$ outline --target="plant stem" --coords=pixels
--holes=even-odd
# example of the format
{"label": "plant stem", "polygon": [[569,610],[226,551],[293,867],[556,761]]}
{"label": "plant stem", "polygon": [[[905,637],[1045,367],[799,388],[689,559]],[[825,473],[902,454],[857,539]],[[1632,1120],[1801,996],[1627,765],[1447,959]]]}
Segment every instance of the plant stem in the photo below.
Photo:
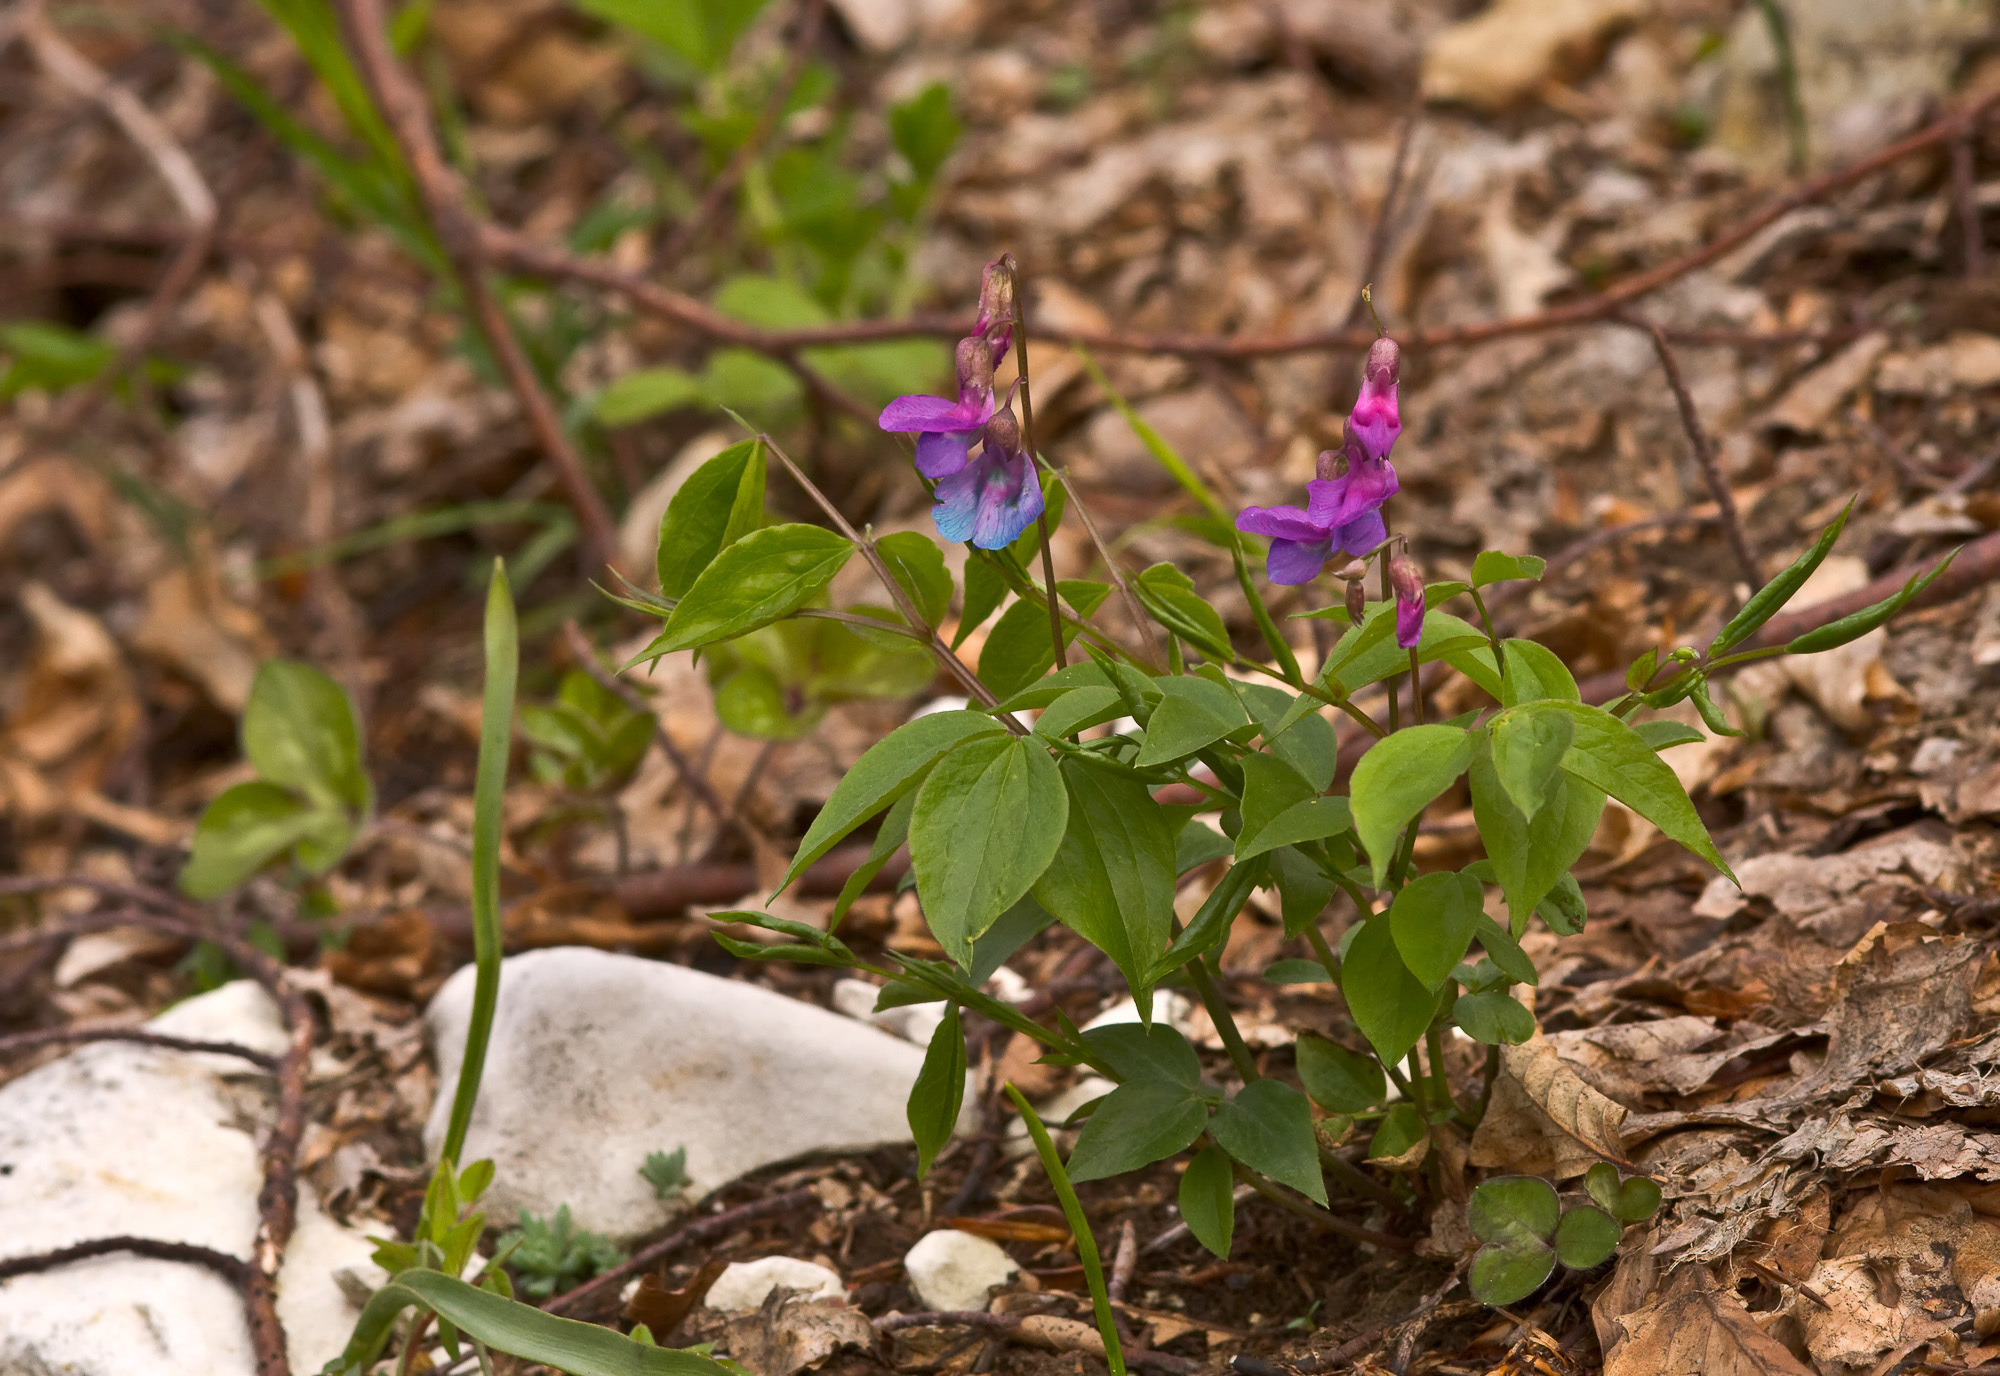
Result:
{"label": "plant stem", "polygon": [[1112,1376],[1127,1376],[1123,1353],[1099,1254],[1085,1213],[1043,1123],[1018,1089],[1010,1082],[1004,1087],[1030,1134],[1045,1171],[1055,1191],[1076,1242],[1091,1297],[1095,1319],[1104,1344],[1106,1361]]}
{"label": "plant stem", "polygon": [[1506,661],[1502,643],[1485,603],[1477,588],[1468,588],[1483,627],[1487,633],[1496,661],[1496,671],[1502,682],[1506,680]]}
{"label": "plant stem", "polygon": [[1217,985],[1202,956],[1197,954],[1185,967],[1237,1073],[1246,1084],[1257,1080],[1260,1076],[1250,1052]]}
{"label": "plant stem", "polygon": [[1441,1022],[1434,1020],[1426,1033],[1426,1047],[1431,1065],[1431,1078],[1436,1108],[1457,1115],[1458,1107],[1450,1085],[1449,1077],[1445,1062]]}
{"label": "plant stem", "polygon": [[1315,922],[1307,925],[1305,935],[1330,978],[1337,982],[1339,977],[1340,962],[1333,948]]}
{"label": "plant stem", "polygon": [[[1028,349],[1028,329],[1025,316],[1025,286],[1017,263],[1010,252],[1003,258],[1012,284],[1013,322],[1018,336],[1015,342],[1018,353],[1018,384],[1021,401],[1023,439],[1030,462],[1040,472],[1039,450],[1035,442]],[[1058,671],[1066,666],[1066,652],[1062,629],[1062,616],[1058,603],[1046,503],[1036,516],[1044,580],[1047,595],[1054,664]]]}
{"label": "plant stem", "polygon": [[1409,650],[1410,672],[1410,688],[1415,725],[1425,725],[1425,711],[1420,674],[1420,667],[1417,648],[1412,646]]}
{"label": "plant stem", "polygon": [[1244,556],[1241,537],[1237,536],[1232,545],[1232,559],[1239,584],[1244,592],[1260,632],[1278,664],[1284,680],[1296,690],[1304,689],[1304,677],[1295,655],[1276,624],[1253,581]]}
{"label": "plant stem", "polygon": [[472,872],[472,919],[476,968],[474,997],[452,1109],[441,1151],[441,1158],[454,1167],[461,1153],[479,1088],[499,992],[502,932],[499,898],[499,862],[503,804],[519,659],[515,609],[503,562],[496,560],[490,582],[484,629],[486,675],[475,783]]}
{"label": "plant stem", "polygon": [[1486,1056],[1482,1089],[1475,1109],[1474,1125],[1482,1121],[1491,1099],[1500,1068],[1500,1049],[1498,1045],[1489,1046]]}
{"label": "plant stem", "polygon": [[1403,1213],[1409,1213],[1409,1207],[1392,1191],[1364,1173],[1335,1152],[1320,1148],[1319,1157],[1324,1172],[1330,1175],[1348,1192],[1364,1197]]}

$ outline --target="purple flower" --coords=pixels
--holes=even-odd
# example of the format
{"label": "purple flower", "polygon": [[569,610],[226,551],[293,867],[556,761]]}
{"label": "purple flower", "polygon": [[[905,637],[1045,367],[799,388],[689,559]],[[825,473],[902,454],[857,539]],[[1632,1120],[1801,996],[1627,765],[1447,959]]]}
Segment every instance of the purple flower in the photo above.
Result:
{"label": "purple flower", "polygon": [[1336,453],[1330,450],[1319,455],[1319,477],[1307,484],[1308,503],[1305,509],[1290,505],[1244,509],[1236,523],[1239,530],[1273,538],[1267,560],[1267,575],[1272,583],[1294,585],[1309,582],[1336,552],[1355,557],[1370,552],[1386,538],[1386,526],[1378,508],[1399,490],[1396,475],[1385,457],[1370,456],[1350,420],[1345,448],[1347,471],[1335,475]]}
{"label": "purple flower", "polygon": [[937,482],[932,517],[942,537],[953,542],[968,542],[981,549],[997,549],[1009,545],[1043,512],[1043,500],[1036,469],[1022,447],[1020,427],[1012,412],[1010,399],[983,424],[980,454]]}
{"label": "purple flower", "polygon": [[1386,459],[1401,431],[1397,391],[1400,351],[1394,339],[1380,338],[1372,345],[1364,365],[1362,386],[1349,418],[1353,434],[1358,436],[1366,452],[1374,458]]}
{"label": "purple flower", "polygon": [[1290,505],[1245,509],[1236,521],[1238,530],[1272,537],[1266,573],[1272,583],[1294,585],[1310,582],[1336,552],[1352,556],[1369,553],[1387,537],[1380,506],[1400,489],[1388,456],[1401,430],[1397,393],[1400,349],[1392,339],[1376,340],[1367,357],[1360,394],[1344,428],[1345,472],[1335,473],[1340,455],[1330,449],[1319,454],[1317,478],[1307,484],[1308,502],[1304,509]]}
{"label": "purple flower", "polygon": [[959,472],[966,466],[969,450],[989,418],[994,414],[994,368],[999,355],[988,339],[977,335],[961,340],[956,351],[959,399],[956,403],[933,395],[907,395],[893,400],[882,412],[877,423],[884,432],[917,433],[915,462],[920,473],[935,481]]}
{"label": "purple flower", "polygon": [[1396,602],[1396,641],[1403,649],[1413,649],[1420,643],[1426,608],[1424,584],[1420,570],[1406,554],[1398,553],[1389,561],[1389,575]]}

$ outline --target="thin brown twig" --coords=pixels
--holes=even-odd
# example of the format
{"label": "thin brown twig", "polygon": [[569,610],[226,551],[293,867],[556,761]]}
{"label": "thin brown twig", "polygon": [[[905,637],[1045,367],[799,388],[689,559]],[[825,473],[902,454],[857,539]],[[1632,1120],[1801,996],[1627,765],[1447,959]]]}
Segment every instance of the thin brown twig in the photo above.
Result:
{"label": "thin brown twig", "polygon": [[471,315],[496,359],[540,446],[550,458],[577,517],[591,565],[616,564],[616,527],[581,458],[570,441],[489,280],[490,265],[480,222],[469,207],[466,191],[456,172],[445,162],[420,89],[401,68],[389,46],[382,0],[342,0],[340,7],[349,46],[407,164],[429,221],[457,277]]}
{"label": "thin brown twig", "polygon": [[1056,470],[1068,496],[1068,503],[1081,520],[1127,610],[1141,638],[1148,667],[1159,673],[1165,666],[1165,657],[1156,626],[1146,614],[1129,581],[1099,529],[1068,468],[1064,467]]}
{"label": "thin brown twig", "polygon": [[124,1252],[152,1259],[201,1265],[215,1272],[241,1291],[247,1286],[251,1268],[242,1259],[206,1246],[133,1236],[113,1236],[88,1240],[79,1243],[34,1254],[0,1260],[0,1281],[59,1268],[76,1262]]}
{"label": "thin brown twig", "polygon": [[[1030,467],[1040,485],[1041,461],[1035,436],[1028,351],[1029,333],[1026,317],[1026,286],[1012,252],[1003,255],[1001,260],[1010,279],[1018,365],[1017,374],[1022,410],[1022,433]],[[1065,668],[1067,660],[1046,503],[1036,513],[1054,665],[1057,670]]]}
{"label": "thin brown twig", "polygon": [[1968,126],[1961,135],[1950,140],[1950,162],[1954,201],[1962,237],[1963,272],[1968,281],[1984,277],[1986,266],[1983,224],[1979,205],[1974,162],[1975,143],[1969,121]]}
{"label": "thin brown twig", "polygon": [[1136,1267],[1138,1252],[1135,1225],[1128,1216],[1122,1223],[1108,1286],[1108,1297],[1115,1303],[1122,1303],[1130,1286]]}
{"label": "thin brown twig", "polygon": [[703,229],[719,212],[772,135],[803,74],[822,25],[825,0],[804,0],[786,69],[775,86],[748,138],[738,145],[690,214],[674,227],[663,246],[652,256],[655,273],[677,265]]}
{"label": "thin brown twig", "polygon": [[44,1046],[96,1042],[121,1042],[186,1052],[221,1054],[236,1057],[267,1070],[276,1070],[279,1058],[233,1042],[192,1039],[134,1027],[72,1026],[41,1029],[0,1037],[0,1056]]}
{"label": "thin brown twig", "polygon": [[[870,541],[862,536],[819,488],[768,434],[759,434],[764,443],[840,531],[861,552],[910,626],[928,631],[928,646],[935,659],[964,687],[970,696],[990,709],[998,707],[998,699],[967,665],[956,655],[922,616]],[[1011,713],[996,712],[996,718],[1019,736],[1029,732]]]}
{"label": "thin brown twig", "polygon": [[1656,323],[1629,316],[1620,319],[1648,333],[1675,399],[1683,427],[1717,507],[1727,540],[1753,590],[1763,585],[1761,568],[1738,511],[1732,490],[1722,470],[1711,439],[1705,430],[1669,342]]}
{"label": "thin brown twig", "polygon": [[819,1202],[811,1187],[803,1187],[739,1206],[686,1225],[661,1240],[641,1249],[626,1261],[577,1286],[544,1302],[540,1307],[549,1313],[562,1314],[571,1312],[607,1294],[615,1295],[624,1282],[688,1245],[732,1232],[745,1224]]}

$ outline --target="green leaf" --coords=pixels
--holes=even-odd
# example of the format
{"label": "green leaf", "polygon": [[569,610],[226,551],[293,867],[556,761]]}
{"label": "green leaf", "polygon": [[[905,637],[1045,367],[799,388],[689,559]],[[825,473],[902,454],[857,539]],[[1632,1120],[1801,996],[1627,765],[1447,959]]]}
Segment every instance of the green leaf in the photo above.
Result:
{"label": "green leaf", "polygon": [[1306,1096],[1280,1081],[1266,1078],[1247,1083],[1235,1096],[1218,1107],[1210,1124],[1211,1135],[1232,1157],[1269,1178],[1296,1189],[1323,1206],[1328,1202],[1313,1132],[1310,1109]]}
{"label": "green leaf", "polygon": [[1053,923],[1055,919],[1030,894],[1020,899],[998,918],[990,928],[973,942],[973,961],[966,969],[969,980],[976,985],[983,985],[1002,964],[1030,940]]}
{"label": "green leaf", "polygon": [[1623,1233],[1623,1225],[1605,1211],[1589,1205],[1579,1205],[1566,1210],[1555,1229],[1554,1243],[1557,1256],[1564,1266],[1579,1269],[1588,1269],[1602,1264],[1614,1255]]}
{"label": "green leaf", "polygon": [[1183,1034],[1167,1024],[1115,1023],[1081,1033],[1081,1038],[1122,1083],[1196,1091],[1202,1082],[1199,1056]]}
{"label": "green leaf", "polygon": [[263,779],[326,802],[337,802],[358,813],[367,810],[372,790],[362,767],[358,730],[346,694],[336,682],[315,667],[298,661],[271,659],[260,665],[251,689],[241,726],[242,749]]}
{"label": "green leaf", "polygon": [[1112,683],[1102,666],[1092,659],[1068,665],[1063,669],[1045,677],[1001,701],[1000,709],[1010,711],[1045,709],[1067,693],[1078,688],[1111,687]]}
{"label": "green leaf", "polygon": [[1193,957],[1224,944],[1234,920],[1256,887],[1263,882],[1271,854],[1230,866],[1195,915],[1156,963],[1149,978],[1155,981]]}
{"label": "green leaf", "polygon": [[1547,926],[1558,935],[1575,935],[1583,930],[1587,920],[1587,906],[1579,884],[1572,874],[1565,872],[1550,891],[1535,907],[1534,912],[1542,918]]}
{"label": "green leaf", "polygon": [[[1296,847],[1287,845],[1279,847],[1242,863],[1255,863],[1261,859],[1269,862],[1269,879],[1277,886],[1281,901],[1281,921],[1286,939],[1296,939],[1321,916],[1337,889],[1335,881],[1326,875],[1320,864],[1309,858]],[[1345,869],[1352,866],[1352,857],[1342,841],[1328,843],[1341,851]]]}
{"label": "green leaf", "polygon": [[753,439],[734,444],[701,465],[676,491],[662,516],[656,562],[662,595],[677,599],[686,597],[719,553],[758,527],[762,519],[766,478],[762,441]]}
{"label": "green leaf", "polygon": [[1574,777],[1618,799],[1671,838],[1708,861],[1734,882],[1734,874],[1716,849],[1679,779],[1639,734],[1608,712],[1579,703],[1564,703],[1560,708],[1570,716],[1575,728],[1572,746],[1563,758],[1562,768]]}
{"label": "green leaf", "polygon": [[32,387],[54,392],[95,379],[117,356],[116,346],[92,335],[50,322],[21,320],[0,322],[0,352],[8,355],[8,368],[0,380],[0,402],[7,401]]}
{"label": "green leaf", "polygon": [[1044,709],[1034,728],[1037,733],[1052,739],[1067,737],[1085,728],[1105,722],[1124,714],[1122,700],[1115,689],[1100,685],[1071,689]]}
{"label": "green leaf", "polygon": [[1068,1172],[1074,1181],[1101,1179],[1139,1169],[1182,1151],[1200,1135],[1208,1119],[1207,1104],[1190,1089],[1156,1082],[1121,1086],[1101,1100],[1084,1125],[1068,1163]]}
{"label": "green leaf", "polygon": [[528,1304],[506,1298],[437,1271],[414,1269],[399,1273],[369,1299],[344,1350],[325,1367],[321,1376],[366,1376],[392,1338],[402,1310],[413,1307],[426,1307],[491,1349],[579,1376],[732,1376],[728,1368],[697,1354],[640,1344],[610,1328],[555,1316]]}
{"label": "green leaf", "polygon": [[[1692,687],[1689,694],[1703,723],[1716,735],[1743,738],[1747,733],[1731,726],[1720,707],[1710,698],[1707,682],[1698,680]],[[1693,743],[1685,736],[1673,741],[1663,743],[1645,730],[1646,722],[1636,726],[1657,750],[1665,748],[1666,744]]]}
{"label": "green leaf", "polygon": [[1507,671],[1500,700],[1507,706],[1548,699],[1576,702],[1580,701],[1580,694],[1572,674],[1555,653],[1537,642],[1511,638],[1502,644],[1506,654]]}
{"label": "green leaf", "polygon": [[[1329,671],[1321,676],[1335,681],[1347,695],[1401,672],[1408,672],[1411,654],[1394,641],[1394,602],[1381,602],[1371,607],[1360,633],[1350,630],[1337,645],[1329,661]],[[1416,652],[1420,665],[1490,644],[1483,631],[1454,615],[1433,609],[1427,613]]]}
{"label": "green leaf", "polygon": [[893,145],[909,164],[917,179],[923,183],[932,180],[956,144],[962,132],[962,125],[954,113],[949,88],[940,82],[932,82],[910,100],[889,106],[888,122]]}
{"label": "green leaf", "polygon": [[1387,915],[1396,948],[1407,968],[1433,996],[1441,989],[1464,957],[1481,916],[1481,886],[1471,877],[1448,871],[1422,875],[1405,886],[1395,897]]}
{"label": "green leaf", "polygon": [[1538,985],[1538,974],[1532,961],[1507,929],[1487,918],[1481,913],[1475,923],[1477,937],[1496,967],[1511,980],[1531,986]]}
{"label": "green leaf", "polygon": [[875,541],[877,550],[928,626],[935,627],[942,621],[949,608],[953,587],[941,550],[932,540],[914,532],[894,532]]}
{"label": "green leaf", "polygon": [[601,424],[614,428],[634,424],[664,413],[704,401],[705,393],[700,379],[683,369],[669,365],[627,372],[600,391],[591,403],[591,416]]}
{"label": "green leaf", "polygon": [[1848,644],[1884,624],[1941,576],[1955,559],[1959,551],[1953,550],[1927,572],[1914,576],[1894,595],[1830,624],[1805,633],[1786,643],[1785,649],[1788,654],[1812,654]]}
{"label": "green leaf", "polygon": [[1267,983],[1278,985],[1333,983],[1333,976],[1320,961],[1297,958],[1288,958],[1273,962],[1264,972],[1263,977]]}
{"label": "green leaf", "polygon": [[[1175,880],[1176,828],[1170,815],[1139,782],[1077,757],[1063,760],[1059,773],[1068,796],[1067,823],[1059,847],[1034,886],[1035,898],[1058,919],[1110,956],[1131,986],[1143,1012],[1147,1008],[1150,971],[1171,937]],[[992,825],[1018,831],[1030,822],[1024,814],[1002,814]]]}
{"label": "green leaf", "polygon": [[[1055,664],[1048,607],[1025,599],[1013,602],[988,635],[979,660],[978,675],[999,698],[1007,698],[1041,679]],[[1077,594],[1087,606],[1078,608],[1086,616],[1097,606],[1088,590],[1099,585],[1087,585]],[[1073,642],[1079,631],[1075,624],[1065,623],[1062,628],[1065,646]],[[1065,593],[1076,585],[1065,580],[1057,585]]]}
{"label": "green leaf", "polygon": [[1169,563],[1158,563],[1141,572],[1133,582],[1133,588],[1142,603],[1160,624],[1212,660],[1225,663],[1234,657],[1226,627],[1220,615],[1195,591],[1192,579]]}
{"label": "green leaf", "polygon": [[1475,1040],[1488,1045],[1523,1044],[1533,1037],[1536,1024],[1531,1012],[1510,995],[1498,990],[1463,995],[1454,1004],[1453,1015],[1458,1027]]}
{"label": "green leaf", "polygon": [[1373,1059],[1359,1055],[1336,1043],[1309,1033],[1301,1033],[1296,1042],[1297,1069],[1307,1094],[1323,1107],[1334,1112],[1352,1114],[1364,1112],[1380,1106],[1386,1098],[1386,1084],[1381,1066]]}
{"label": "green leaf", "polygon": [[1589,846],[1602,811],[1604,794],[1588,784],[1565,773],[1549,790],[1535,826],[1529,826],[1500,784],[1489,755],[1481,751],[1468,770],[1474,818],[1517,931],[1524,931],[1529,915]]}
{"label": "green leaf", "polygon": [[992,718],[976,712],[961,710],[925,714],[905,724],[869,748],[850,768],[815,817],[777,891],[787,888],[804,869],[818,860],[855,829],[916,786],[941,756],[969,737],[1001,734],[1002,728]]}
{"label": "green leaf", "polygon": [[1146,723],[1144,742],[1133,764],[1146,768],[1184,758],[1249,724],[1241,704],[1229,690],[1208,680],[1192,676],[1166,676],[1153,680],[1163,696]]}
{"label": "green leaf", "polygon": [[1221,1147],[1209,1146],[1195,1154],[1181,1178],[1178,1200],[1180,1213],[1190,1232],[1203,1247],[1224,1260],[1228,1257],[1233,1235],[1234,1211],[1234,1175],[1228,1154]]}
{"label": "green leaf", "polygon": [[1375,1160],[1392,1160],[1405,1155],[1426,1136],[1428,1129],[1423,1113],[1410,1101],[1400,1101],[1391,1106],[1372,1135],[1367,1156]]}
{"label": "green leaf", "polygon": [[1532,824],[1558,775],[1560,764],[1572,741],[1574,729],[1568,718],[1559,711],[1504,712],[1492,725],[1490,739],[1493,769],[1503,789],[1526,821]]}
{"label": "green leaf", "polygon": [[1554,1249],[1547,1243],[1531,1239],[1521,1242],[1483,1245],[1475,1254],[1468,1273],[1468,1287],[1475,1298],[1489,1305],[1502,1306],[1514,1304],[1534,1293],[1547,1279],[1554,1268],[1556,1257]]}
{"label": "green leaf", "polygon": [[1607,1162],[1596,1162],[1585,1174],[1585,1187],[1593,1199],[1612,1217],[1626,1224],[1640,1223],[1652,1217],[1661,1203],[1662,1193],[1658,1183],[1641,1175],[1621,1181],[1617,1167]]}
{"label": "green leaf", "polygon": [[[928,924],[942,946],[963,967],[972,964],[972,943],[1028,891],[1063,846],[1070,807],[1062,777],[1040,742],[1011,736],[978,735],[958,745],[935,764],[919,789],[910,827],[910,860]],[[1039,894],[1038,898],[1060,918],[1064,914]]]}
{"label": "green leaf", "polygon": [[1355,829],[1371,861],[1374,887],[1381,888],[1405,827],[1464,773],[1473,756],[1473,738],[1465,729],[1442,725],[1411,726],[1373,743],[1357,764],[1349,787]]}
{"label": "green leaf", "polygon": [[1652,720],[1633,724],[1631,728],[1648,746],[1656,752],[1682,744],[1699,743],[1707,739],[1703,733],[1677,721],[1669,720]]}
{"label": "green leaf", "polygon": [[1482,1242],[1546,1241],[1553,1235],[1560,1213],[1560,1202],[1555,1189],[1547,1181],[1531,1176],[1509,1176],[1488,1180],[1474,1189],[1468,1202],[1467,1221],[1475,1237]]}
{"label": "green leaf", "polygon": [[1796,594],[1832,550],[1853,509],[1852,500],[1810,548],[1751,597],[1709,645],[1707,652],[1709,659],[1720,656],[1749,638]]}
{"label": "green leaf", "polygon": [[[1292,766],[1319,794],[1331,786],[1337,770],[1337,741],[1333,726],[1316,710],[1324,704],[1306,694],[1293,695],[1270,685],[1242,684],[1239,691],[1265,738],[1264,749]],[[1295,716],[1293,710],[1296,703],[1304,703],[1305,710]]]}
{"label": "green leaf", "polygon": [[1253,835],[1249,829],[1249,819],[1246,805],[1244,830],[1239,835],[1236,853],[1238,859],[1245,859],[1280,846],[1294,845],[1340,835],[1350,829],[1352,822],[1348,799],[1337,796],[1310,799],[1293,805],[1258,829]]}
{"label": "green leaf", "polygon": [[783,524],[759,529],[726,547],[705,567],[668,618],[660,635],[632,661],[645,662],[678,650],[691,649],[740,636],[786,617],[805,605],[832,581],[853,553],[853,545],[837,533],[806,524]]}
{"label": "green leaf", "polygon": [[1234,853],[1234,842],[1203,822],[1190,819],[1179,834],[1176,846],[1175,869],[1178,875]]}
{"label": "green leaf", "polygon": [[948,1144],[955,1129],[962,1105],[967,1073],[967,1056],[958,1005],[948,1004],[946,1014],[933,1034],[908,1100],[907,1117],[918,1151],[918,1177],[921,1181],[940,1152]]}
{"label": "green leaf", "polygon": [[193,899],[206,900],[222,896],[329,821],[346,824],[338,810],[316,809],[289,791],[266,781],[235,785],[216,798],[204,811],[193,835],[190,857],[178,875],[178,886]]}
{"label": "green leaf", "polygon": [[1474,560],[1471,572],[1472,587],[1480,588],[1499,582],[1522,579],[1540,580],[1546,566],[1546,560],[1533,556],[1514,556],[1495,551],[1482,551]]}
{"label": "green leaf", "polygon": [[1356,1024],[1384,1063],[1395,1064],[1423,1037],[1437,1006],[1437,996],[1412,976],[1396,946],[1389,918],[1382,914],[1364,920],[1348,949],[1340,973],[1341,990]]}
{"label": "green leaf", "polygon": [[964,576],[964,590],[960,621],[950,644],[955,650],[972,631],[987,620],[1007,594],[1007,585],[995,567],[986,558],[975,558],[967,560]]}

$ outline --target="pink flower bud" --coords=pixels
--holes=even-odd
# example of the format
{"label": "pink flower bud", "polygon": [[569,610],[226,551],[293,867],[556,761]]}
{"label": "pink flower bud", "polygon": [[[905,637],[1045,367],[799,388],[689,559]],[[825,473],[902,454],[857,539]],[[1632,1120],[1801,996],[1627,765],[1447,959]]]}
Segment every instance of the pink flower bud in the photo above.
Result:
{"label": "pink flower bud", "polygon": [[1396,642],[1405,649],[1415,648],[1420,642],[1425,610],[1425,593],[1422,573],[1406,554],[1399,552],[1391,558],[1389,565],[1390,582],[1395,594],[1397,623]]}
{"label": "pink flower bud", "polygon": [[1347,582],[1345,590],[1345,607],[1348,613],[1351,625],[1359,627],[1365,617],[1366,597],[1361,579],[1355,579]]}
{"label": "pink flower bud", "polygon": [[1401,431],[1397,391],[1401,350],[1393,339],[1381,338],[1372,345],[1364,365],[1362,386],[1350,416],[1350,435],[1359,441],[1366,454],[1373,459],[1386,458]]}
{"label": "pink flower bud", "polygon": [[1021,428],[1012,410],[1010,397],[1009,404],[996,411],[987,421],[984,428],[984,440],[988,446],[1010,457],[1020,454],[1022,449]]}
{"label": "pink flower bud", "polygon": [[994,386],[994,359],[992,350],[985,340],[977,336],[961,339],[956,348],[955,360],[961,401],[967,402],[979,397],[990,402]]}

